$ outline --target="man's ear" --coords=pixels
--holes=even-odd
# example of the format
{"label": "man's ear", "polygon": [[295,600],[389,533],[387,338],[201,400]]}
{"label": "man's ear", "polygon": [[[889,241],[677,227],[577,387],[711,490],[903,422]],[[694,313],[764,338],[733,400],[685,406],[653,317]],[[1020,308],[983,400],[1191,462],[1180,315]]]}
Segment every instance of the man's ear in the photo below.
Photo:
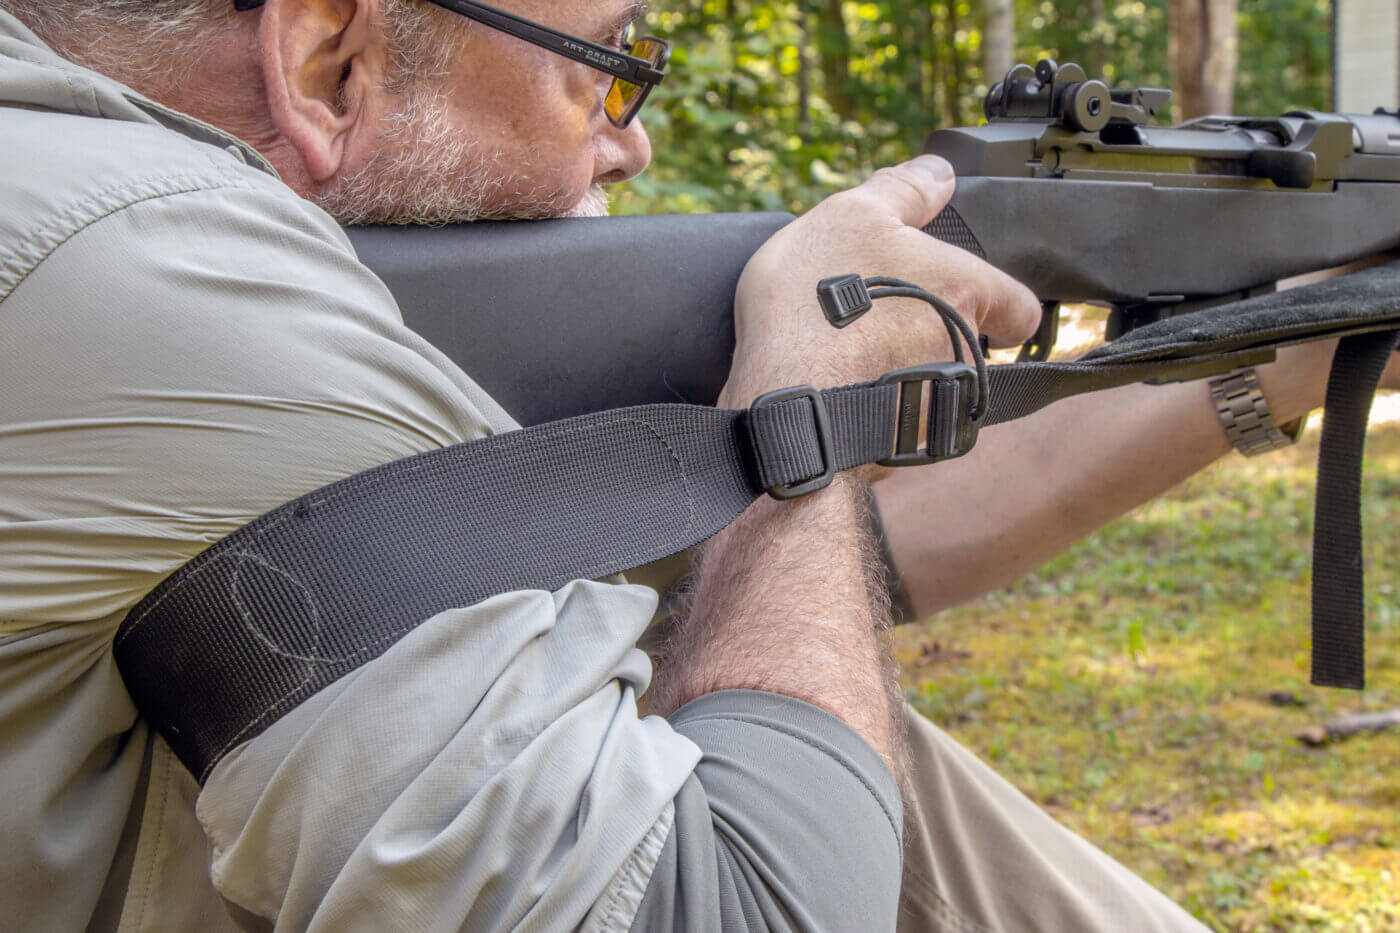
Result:
{"label": "man's ear", "polygon": [[277,130],[300,156],[307,176],[315,184],[328,180],[342,167],[352,135],[374,105],[371,99],[384,84],[383,32],[376,27],[379,0],[268,0],[260,15],[258,39],[269,113]]}

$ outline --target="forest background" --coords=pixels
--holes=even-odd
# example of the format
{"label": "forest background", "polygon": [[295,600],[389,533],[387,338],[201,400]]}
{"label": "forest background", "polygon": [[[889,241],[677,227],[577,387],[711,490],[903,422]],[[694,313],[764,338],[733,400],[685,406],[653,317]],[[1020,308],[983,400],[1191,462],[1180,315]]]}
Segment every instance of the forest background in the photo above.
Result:
{"label": "forest background", "polygon": [[1296,108],[1329,109],[1331,97],[1331,8],[1329,0],[1087,0],[1077,3],[1042,0],[777,0],[655,0],[645,28],[673,44],[672,68],[643,113],[656,153],[652,169],[618,193],[613,213],[699,212],[763,209],[801,212],[827,194],[855,184],[876,168],[914,156],[931,129],[981,122],[984,93],[1016,62],[1075,61],[1113,86],[1174,87],[1173,119],[1220,111],[1272,116]]}
{"label": "forest background", "polygon": [[[1308,578],[1317,426],[1297,448],[1248,461],[1233,455],[1174,491],[1110,525],[1010,588],[898,630],[895,650],[908,700],[1058,818],[1165,891],[1215,930],[1400,931],[1400,729],[1312,747],[1294,736],[1342,714],[1399,709],[1400,705],[1400,394],[1373,416],[1366,471],[1369,690],[1359,694],[1308,687]],[[652,168],[618,192],[613,213],[805,210],[827,195],[918,152],[928,131],[979,122],[986,89],[1016,61],[1077,61],[1115,86],[1173,87],[1172,121],[1212,111],[1273,116],[1294,108],[1331,109],[1331,9],[1327,0],[985,0],[849,2],[845,0],[654,0],[646,28],[674,43],[673,68],[643,114],[656,151]],[[1083,342],[1102,334],[1102,315],[1090,308],[1071,324]]]}

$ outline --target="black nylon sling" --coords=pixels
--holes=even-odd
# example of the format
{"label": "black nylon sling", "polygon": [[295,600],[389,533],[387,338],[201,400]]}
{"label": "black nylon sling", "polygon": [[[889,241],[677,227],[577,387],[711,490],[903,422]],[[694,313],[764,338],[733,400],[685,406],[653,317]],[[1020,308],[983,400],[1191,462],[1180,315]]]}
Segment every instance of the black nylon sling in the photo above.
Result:
{"label": "black nylon sling", "polygon": [[1364,587],[1362,557],[1361,494],[1362,457],[1370,407],[1379,380],[1400,336],[1393,332],[1348,336],[1339,342],[1328,384],[1322,439],[1320,445],[1314,514],[1312,610],[1312,683],[1361,690],[1364,686],[1364,623]]}
{"label": "black nylon sling", "polygon": [[[794,397],[742,412],[675,404],[638,406],[566,419],[417,455],[346,478],[275,509],[228,536],[176,571],[130,612],[114,640],[115,659],[137,706],[201,783],[225,752],[257,734],[315,692],[387,650],[408,631],[439,612],[517,589],[556,589],[573,579],[603,577],[691,547],[728,525],[762,492],[805,484],[889,456],[908,417],[910,393],[893,384],[868,383]],[[990,403],[981,425],[1015,420],[1067,396],[1157,378],[1198,378],[1265,361],[1277,346],[1321,337],[1393,331],[1400,323],[1394,298],[1320,316],[1315,312],[1349,292],[1324,285],[1281,294],[1295,313],[1244,334],[1228,320],[1250,320],[1261,299],[1199,313],[1188,324],[1161,322],[1069,363],[1021,363],[992,368]],[[935,382],[927,434],[969,448],[976,432],[965,423],[970,400],[960,380]],[[1351,680],[1360,644],[1359,558],[1338,553],[1355,564],[1356,601],[1336,604],[1336,628],[1349,629],[1321,676]],[[1359,465],[1361,434],[1350,410],[1344,426],[1324,433],[1353,449],[1337,456],[1338,469]],[[1339,397],[1366,395],[1366,379],[1334,377]],[[1385,295],[1400,295],[1399,263],[1382,277]],[[1356,496],[1336,495],[1334,509],[1360,505]],[[1374,348],[1359,369],[1379,376]],[[1376,337],[1353,337],[1348,347],[1384,343]],[[1359,510],[1353,513],[1359,547]]]}

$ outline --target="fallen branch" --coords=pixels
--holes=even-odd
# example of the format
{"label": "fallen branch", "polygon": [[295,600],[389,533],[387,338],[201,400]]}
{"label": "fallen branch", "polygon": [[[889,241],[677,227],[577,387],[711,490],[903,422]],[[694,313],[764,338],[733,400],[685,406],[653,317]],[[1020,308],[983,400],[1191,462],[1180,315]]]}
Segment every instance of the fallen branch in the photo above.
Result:
{"label": "fallen branch", "polygon": [[1386,711],[1355,714],[1336,718],[1323,725],[1311,725],[1295,735],[1298,740],[1310,746],[1320,746],[1333,739],[1340,739],[1362,732],[1380,730],[1400,725],[1400,709]]}

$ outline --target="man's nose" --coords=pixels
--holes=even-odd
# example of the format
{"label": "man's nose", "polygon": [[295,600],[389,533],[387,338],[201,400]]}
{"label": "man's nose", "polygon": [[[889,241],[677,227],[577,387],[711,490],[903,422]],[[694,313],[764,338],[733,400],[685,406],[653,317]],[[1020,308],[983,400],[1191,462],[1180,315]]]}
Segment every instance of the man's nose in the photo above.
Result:
{"label": "man's nose", "polygon": [[609,184],[624,181],[635,176],[645,169],[651,158],[651,146],[641,119],[635,117],[626,129],[619,129],[603,118],[600,127],[594,135],[595,169],[594,183]]}

